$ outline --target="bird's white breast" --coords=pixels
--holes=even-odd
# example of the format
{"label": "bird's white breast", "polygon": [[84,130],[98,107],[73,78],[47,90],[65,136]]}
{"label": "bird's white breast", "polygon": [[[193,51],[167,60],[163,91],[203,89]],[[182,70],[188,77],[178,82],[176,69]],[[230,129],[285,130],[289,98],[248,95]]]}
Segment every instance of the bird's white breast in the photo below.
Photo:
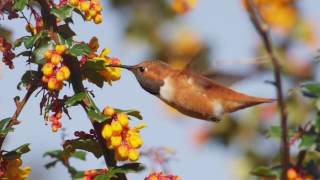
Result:
{"label": "bird's white breast", "polygon": [[169,102],[173,99],[174,95],[174,89],[172,83],[172,81],[170,77],[168,77],[164,79],[164,83],[160,88],[160,93],[159,93],[161,98]]}

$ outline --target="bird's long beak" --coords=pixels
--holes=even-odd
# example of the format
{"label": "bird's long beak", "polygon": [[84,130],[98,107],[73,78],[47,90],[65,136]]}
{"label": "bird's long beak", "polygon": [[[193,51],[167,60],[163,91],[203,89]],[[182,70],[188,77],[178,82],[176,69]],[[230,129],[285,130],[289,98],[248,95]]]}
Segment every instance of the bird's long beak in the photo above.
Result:
{"label": "bird's long beak", "polygon": [[129,70],[131,70],[135,67],[132,66],[122,65],[108,64],[110,65],[106,65],[106,67],[114,67],[123,68]]}

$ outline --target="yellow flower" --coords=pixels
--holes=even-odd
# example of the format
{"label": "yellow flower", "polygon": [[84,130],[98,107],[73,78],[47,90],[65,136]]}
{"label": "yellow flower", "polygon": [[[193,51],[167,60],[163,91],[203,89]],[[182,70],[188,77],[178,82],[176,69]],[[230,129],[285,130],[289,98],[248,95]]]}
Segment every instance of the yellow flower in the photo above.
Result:
{"label": "yellow flower", "polygon": [[134,161],[138,160],[140,156],[140,153],[135,149],[130,149],[128,155],[129,160]]}
{"label": "yellow flower", "polygon": [[13,160],[9,160],[6,167],[6,171],[4,177],[9,179],[16,180],[22,180],[26,179],[29,175],[30,170],[31,172],[31,167],[28,166],[23,168],[18,168],[22,165],[22,161],[19,159],[15,159]]}
{"label": "yellow flower", "polygon": [[128,117],[127,114],[123,113],[118,113],[117,116],[117,118],[120,123],[123,127],[127,127],[129,123]]}
{"label": "yellow flower", "polygon": [[109,139],[111,137],[112,133],[112,129],[110,125],[108,124],[104,125],[104,126],[102,130],[102,137],[105,139]]}
{"label": "yellow flower", "polygon": [[114,109],[108,106],[104,108],[103,113],[105,116],[113,116],[115,112]]}

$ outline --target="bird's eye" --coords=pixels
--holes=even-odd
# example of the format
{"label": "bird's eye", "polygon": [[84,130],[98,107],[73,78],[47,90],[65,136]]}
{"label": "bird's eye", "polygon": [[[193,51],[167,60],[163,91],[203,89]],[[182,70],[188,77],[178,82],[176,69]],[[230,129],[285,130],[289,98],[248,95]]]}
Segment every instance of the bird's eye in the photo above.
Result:
{"label": "bird's eye", "polygon": [[139,67],[138,69],[142,74],[145,70],[145,67]]}

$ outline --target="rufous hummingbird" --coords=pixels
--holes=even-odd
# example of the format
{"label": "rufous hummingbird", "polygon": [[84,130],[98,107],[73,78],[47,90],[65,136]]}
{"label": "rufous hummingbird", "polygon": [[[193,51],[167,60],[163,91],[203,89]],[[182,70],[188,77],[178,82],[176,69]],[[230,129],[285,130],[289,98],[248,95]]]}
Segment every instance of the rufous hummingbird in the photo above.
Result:
{"label": "rufous hummingbird", "polygon": [[187,70],[180,70],[174,69],[164,62],[156,60],[149,60],[133,66],[119,65],[108,65],[106,66],[124,68],[131,71],[133,73],[143,89],[156,96],[166,103],[187,116],[210,121],[215,121],[219,120],[219,117],[225,113],[229,113],[258,104],[273,102],[273,99],[255,97],[240,93],[216,83],[210,79]]}

